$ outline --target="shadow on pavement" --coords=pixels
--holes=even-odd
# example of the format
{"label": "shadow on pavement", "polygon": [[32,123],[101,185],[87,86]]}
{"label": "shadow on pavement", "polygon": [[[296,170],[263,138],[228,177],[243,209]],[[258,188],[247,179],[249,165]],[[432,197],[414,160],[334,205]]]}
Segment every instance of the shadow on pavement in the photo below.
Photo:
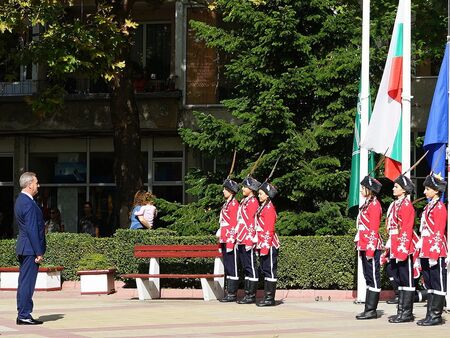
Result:
{"label": "shadow on pavement", "polygon": [[41,316],[37,319],[40,320],[44,322],[56,321],[64,318],[65,314],[53,314]]}

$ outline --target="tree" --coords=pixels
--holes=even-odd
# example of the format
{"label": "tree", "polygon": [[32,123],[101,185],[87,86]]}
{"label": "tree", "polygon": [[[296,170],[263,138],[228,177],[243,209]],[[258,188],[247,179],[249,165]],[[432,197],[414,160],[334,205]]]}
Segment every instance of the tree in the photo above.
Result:
{"label": "tree", "polygon": [[[131,12],[136,0],[96,1],[94,7],[86,16],[74,15],[71,10],[72,1],[59,1],[45,0],[41,1],[27,0],[20,1],[8,0],[2,2],[0,9],[0,31],[23,33],[33,27],[39,27],[41,34],[20,51],[20,57],[25,62],[31,61],[45,67],[52,86],[41,92],[39,99],[34,102],[33,109],[44,118],[48,110],[62,109],[64,91],[61,86],[70,74],[77,72],[87,73],[91,78],[104,78],[110,86],[110,108],[113,131],[115,158],[114,170],[117,187],[116,204],[120,211],[121,225],[127,224],[122,220],[127,219],[129,205],[135,191],[142,186],[140,158],[141,144],[139,118],[131,80],[131,50],[133,31],[138,25],[131,20]],[[147,3],[156,5],[162,1],[154,0]]]}
{"label": "tree", "polygon": [[[217,0],[214,6],[223,19],[223,25],[214,27],[201,22],[190,22],[198,38],[227,56],[228,62],[224,65],[226,76],[235,86],[232,98],[222,102],[240,124],[230,124],[205,113],[196,113],[198,129],[183,129],[179,132],[189,146],[219,158],[229,157],[233,149],[238,149],[238,177],[245,177],[257,154],[265,148],[266,154],[255,176],[261,180],[265,179],[276,159],[282,157],[272,182],[280,189],[276,205],[281,212],[278,228],[282,234],[337,234],[347,232],[353,221],[347,217],[345,200],[347,196],[353,127],[360,70],[361,12],[360,4],[353,1],[325,0],[279,0],[267,1]],[[375,90],[383,69],[398,1],[372,1],[372,38],[371,83]],[[437,38],[431,42],[423,34],[427,29],[421,24],[422,32],[416,33],[414,54],[418,61],[436,55]],[[442,24],[434,18],[442,17],[433,1],[427,1],[414,4],[414,10],[435,27]],[[207,197],[199,187],[205,186],[204,181],[198,180],[192,191],[200,192],[200,200],[204,201]],[[222,171],[222,179],[227,175]]]}

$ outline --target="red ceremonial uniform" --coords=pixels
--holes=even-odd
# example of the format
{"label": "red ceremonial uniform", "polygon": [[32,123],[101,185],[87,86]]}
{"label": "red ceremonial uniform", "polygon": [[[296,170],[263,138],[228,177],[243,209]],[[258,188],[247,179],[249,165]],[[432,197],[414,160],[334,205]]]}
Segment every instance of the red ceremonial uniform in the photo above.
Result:
{"label": "red ceremonial uniform", "polygon": [[355,237],[356,246],[358,251],[365,251],[367,257],[374,257],[375,250],[380,250],[382,246],[379,233],[379,229],[382,213],[382,209],[380,204],[375,196],[365,201],[365,202],[360,208],[357,220],[357,233]]}
{"label": "red ceremonial uniform", "polygon": [[425,207],[421,219],[420,231],[421,233],[421,245],[420,258],[428,258],[436,260],[440,257],[447,257],[446,234],[446,229],[447,213],[446,208],[443,202],[435,199],[430,201]]}
{"label": "red ceremonial uniform", "polygon": [[239,206],[238,214],[237,219],[237,225],[236,229],[237,237],[236,237],[238,244],[243,244],[246,246],[253,246],[256,233],[254,222],[255,220],[255,215],[259,207],[258,201],[256,197],[252,195],[247,197],[242,200]]}
{"label": "red ceremonial uniform", "polygon": [[260,255],[267,255],[273,245],[277,249],[281,246],[277,235],[275,232],[275,224],[277,217],[276,211],[271,201],[266,204],[261,206],[262,210],[256,214],[255,220],[255,224],[257,235],[257,249],[260,249]]}
{"label": "red ceremonial uniform", "polygon": [[387,213],[388,221],[388,229],[390,246],[390,258],[400,260],[398,261],[403,261],[407,259],[408,255],[413,254],[415,250],[415,246],[413,241],[414,223],[414,218],[415,216],[414,209],[410,200],[405,197],[403,197],[391,203]]}
{"label": "red ceremonial uniform", "polygon": [[230,201],[225,202],[221,210],[219,221],[220,227],[217,233],[217,237],[219,237],[219,243],[226,243],[226,249],[233,249],[235,242],[235,230],[237,223],[237,216],[239,205],[236,199],[233,197]]}

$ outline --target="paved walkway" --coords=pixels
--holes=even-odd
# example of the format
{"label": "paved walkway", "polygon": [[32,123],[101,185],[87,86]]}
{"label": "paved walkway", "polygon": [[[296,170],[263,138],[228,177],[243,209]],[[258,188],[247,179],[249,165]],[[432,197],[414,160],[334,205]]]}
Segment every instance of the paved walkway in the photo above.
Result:
{"label": "paved walkway", "polygon": [[[36,292],[34,298],[35,308],[34,317],[44,321],[42,326],[16,326],[15,321],[16,316],[15,291],[0,291],[0,332],[2,336],[13,337],[192,337],[365,337],[450,337],[450,323],[435,327],[419,327],[415,323],[389,324],[386,318],[395,312],[395,306],[380,302],[379,311],[380,319],[367,321],[356,321],[354,315],[362,310],[363,305],[356,305],[350,300],[331,300],[327,298],[317,301],[313,298],[299,298],[289,297],[274,307],[260,308],[253,305],[223,304],[216,301],[206,302],[200,299],[164,299],[149,301],[140,301],[133,297],[133,290],[125,291],[112,295],[97,295],[81,296],[78,288],[66,289],[62,291],[50,292]],[[425,303],[416,303],[414,311],[417,319],[421,318],[426,314]]]}

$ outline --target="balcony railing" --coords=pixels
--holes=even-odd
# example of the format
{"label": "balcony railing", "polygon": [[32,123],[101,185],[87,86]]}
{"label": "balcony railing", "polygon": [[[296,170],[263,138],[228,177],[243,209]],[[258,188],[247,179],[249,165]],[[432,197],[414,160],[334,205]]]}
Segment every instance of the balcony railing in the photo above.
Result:
{"label": "balcony railing", "polygon": [[0,82],[0,96],[21,96],[30,95],[37,92],[38,84],[37,86],[37,81],[29,80],[13,82]]}

